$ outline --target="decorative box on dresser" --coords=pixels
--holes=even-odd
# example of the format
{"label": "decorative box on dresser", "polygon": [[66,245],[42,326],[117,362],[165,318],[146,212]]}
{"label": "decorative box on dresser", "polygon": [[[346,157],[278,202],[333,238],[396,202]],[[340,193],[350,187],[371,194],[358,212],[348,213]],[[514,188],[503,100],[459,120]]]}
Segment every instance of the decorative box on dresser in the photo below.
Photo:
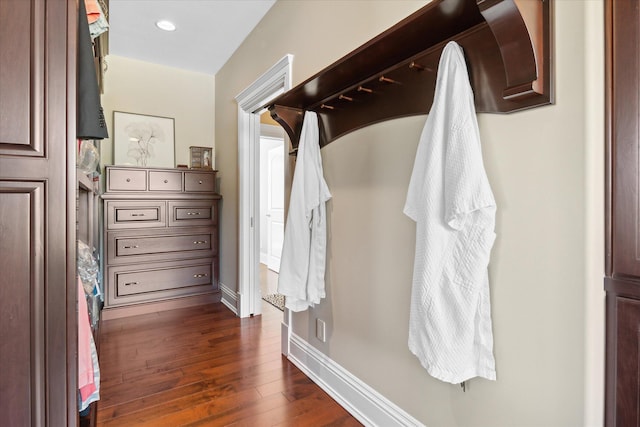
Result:
{"label": "decorative box on dresser", "polygon": [[146,168],[115,166],[107,166],[106,171],[104,207],[105,307],[103,315],[105,319],[192,305],[219,300],[218,281],[219,274],[218,247],[218,202],[221,196],[215,192],[216,171],[206,170]]}

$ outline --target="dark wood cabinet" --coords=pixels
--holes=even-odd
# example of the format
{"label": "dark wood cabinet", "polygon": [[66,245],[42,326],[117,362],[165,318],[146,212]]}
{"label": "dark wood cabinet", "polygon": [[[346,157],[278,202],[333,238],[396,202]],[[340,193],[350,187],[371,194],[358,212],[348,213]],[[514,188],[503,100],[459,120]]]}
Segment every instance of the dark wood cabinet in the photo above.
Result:
{"label": "dark wood cabinet", "polygon": [[635,0],[606,0],[607,70],[607,177],[607,259],[605,285],[607,296],[606,384],[605,421],[607,426],[636,426],[640,417],[640,192],[640,83],[640,3]]}
{"label": "dark wood cabinet", "polygon": [[0,0],[0,408],[1,424],[9,426],[74,426],[77,421],[76,353],[77,331],[75,272],[75,73],[77,8],[75,0],[36,0],[28,1]]}
{"label": "dark wood cabinet", "polygon": [[607,297],[607,321],[610,328],[607,332],[610,345],[607,352],[608,364],[611,371],[607,373],[608,382],[607,399],[607,426],[635,426],[640,418],[640,409],[638,404],[640,397],[640,353],[640,299],[621,296],[612,291]]}
{"label": "dark wood cabinet", "polygon": [[640,202],[638,198],[640,194],[639,182],[640,172],[640,102],[638,94],[640,87],[640,28],[640,4],[635,0],[610,1],[612,42],[611,49],[611,128],[612,206],[611,275],[616,277],[627,276],[640,278]]}

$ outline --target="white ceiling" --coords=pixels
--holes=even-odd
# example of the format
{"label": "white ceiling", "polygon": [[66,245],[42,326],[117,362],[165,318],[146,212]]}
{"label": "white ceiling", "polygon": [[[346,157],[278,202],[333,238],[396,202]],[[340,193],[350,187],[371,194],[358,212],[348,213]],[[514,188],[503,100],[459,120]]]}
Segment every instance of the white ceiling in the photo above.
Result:
{"label": "white ceiling", "polygon": [[[109,0],[109,54],[127,57],[149,62],[213,75],[220,69],[277,0]],[[178,27],[172,32],[162,31],[156,27],[155,22],[163,19],[172,21]]]}

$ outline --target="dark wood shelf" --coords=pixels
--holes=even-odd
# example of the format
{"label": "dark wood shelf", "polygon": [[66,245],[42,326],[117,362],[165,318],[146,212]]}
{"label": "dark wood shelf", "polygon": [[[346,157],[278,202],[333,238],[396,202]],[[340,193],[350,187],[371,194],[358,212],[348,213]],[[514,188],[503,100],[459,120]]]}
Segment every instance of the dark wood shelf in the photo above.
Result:
{"label": "dark wood shelf", "polygon": [[304,111],[314,111],[319,114],[321,147],[351,131],[382,121],[400,117],[428,113],[433,99],[438,64],[442,50],[448,41],[454,40],[461,45],[465,53],[478,112],[506,113],[553,103],[551,71],[550,26],[550,0],[521,0],[516,3],[512,0],[436,0],[271,102],[267,106],[273,118],[285,129],[291,140],[294,148],[298,145]]}

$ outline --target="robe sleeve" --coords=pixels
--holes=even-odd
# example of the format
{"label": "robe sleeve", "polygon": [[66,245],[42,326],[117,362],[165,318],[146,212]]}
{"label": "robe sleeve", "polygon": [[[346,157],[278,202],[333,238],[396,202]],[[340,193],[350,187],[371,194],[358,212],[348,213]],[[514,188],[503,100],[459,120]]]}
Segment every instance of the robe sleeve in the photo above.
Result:
{"label": "robe sleeve", "polygon": [[495,201],[484,169],[479,131],[475,110],[473,95],[465,65],[461,56],[454,59],[457,66],[452,67],[452,74],[449,78],[454,79],[453,84],[448,85],[446,96],[450,99],[457,99],[458,102],[449,104],[450,108],[448,112],[451,116],[449,120],[450,125],[446,134],[444,169],[444,221],[453,229],[460,230],[468,220],[470,214],[480,209],[495,206]]}
{"label": "robe sleeve", "polygon": [[447,145],[444,174],[444,196],[445,200],[444,221],[452,228],[458,230],[462,229],[471,214],[480,209],[494,207],[495,203],[483,165],[481,149],[478,138],[466,127],[452,132],[450,141]]}

